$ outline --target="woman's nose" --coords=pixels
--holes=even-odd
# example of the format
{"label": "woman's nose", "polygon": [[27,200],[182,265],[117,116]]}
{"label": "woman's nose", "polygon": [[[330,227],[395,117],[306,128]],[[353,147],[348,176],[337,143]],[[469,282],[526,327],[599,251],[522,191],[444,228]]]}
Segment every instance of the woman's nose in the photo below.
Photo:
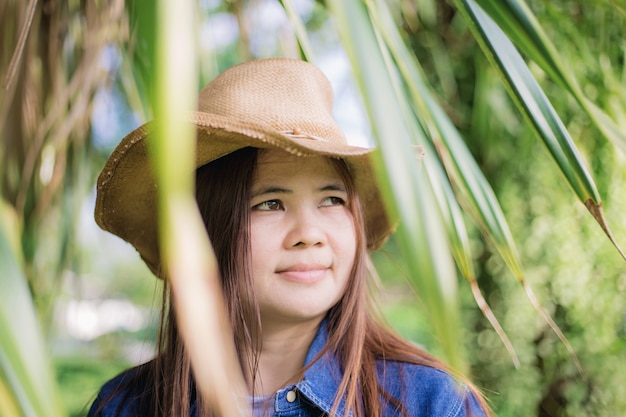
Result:
{"label": "woman's nose", "polygon": [[326,242],[326,235],[324,228],[323,220],[315,214],[315,210],[300,210],[296,213],[292,213],[292,220],[289,231],[286,236],[285,241],[285,247],[288,248],[300,247],[304,248],[308,247],[324,245]]}

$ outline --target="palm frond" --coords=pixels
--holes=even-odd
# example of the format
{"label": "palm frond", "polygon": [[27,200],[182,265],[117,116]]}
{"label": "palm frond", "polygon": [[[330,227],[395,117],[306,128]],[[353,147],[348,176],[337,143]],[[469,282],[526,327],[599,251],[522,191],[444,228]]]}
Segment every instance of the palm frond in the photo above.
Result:
{"label": "palm frond", "polygon": [[621,249],[610,230],[603,213],[600,196],[595,183],[579,152],[560,118],[545,94],[532,75],[526,64],[513,44],[494,21],[472,0],[456,0],[457,5],[470,24],[470,28],[487,56],[497,69],[519,110],[526,118],[549,150],[556,163],[581,202],[585,205],[624,259],[626,255]]}

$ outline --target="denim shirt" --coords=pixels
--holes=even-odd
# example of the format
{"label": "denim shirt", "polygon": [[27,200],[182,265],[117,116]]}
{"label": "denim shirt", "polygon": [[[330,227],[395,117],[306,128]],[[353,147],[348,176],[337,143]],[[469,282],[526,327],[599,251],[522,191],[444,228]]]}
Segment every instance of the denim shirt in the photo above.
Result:
{"label": "denim shirt", "polygon": [[[462,416],[485,417],[475,397],[466,386],[460,384],[452,377],[444,371],[429,367],[401,362],[380,360],[377,364],[379,382],[384,390],[403,404],[409,417],[451,417]],[[322,358],[315,362],[305,373],[302,381],[278,390],[271,400],[271,406],[266,408],[272,417],[320,417],[330,414],[342,376],[339,362],[331,352],[326,352]],[[323,322],[306,356],[306,364],[310,363],[324,347],[328,338],[327,328]],[[92,417],[102,398],[106,398],[127,376],[127,373],[118,376],[105,384],[87,416]],[[142,412],[132,400],[124,402],[119,417],[143,416]],[[112,417],[116,415],[124,394],[120,394],[108,403],[104,410],[103,417]],[[401,415],[396,408],[382,401],[383,405],[383,416],[388,417]],[[336,417],[345,417],[345,402],[341,401]],[[190,409],[190,417],[196,417],[196,405],[194,401]]]}

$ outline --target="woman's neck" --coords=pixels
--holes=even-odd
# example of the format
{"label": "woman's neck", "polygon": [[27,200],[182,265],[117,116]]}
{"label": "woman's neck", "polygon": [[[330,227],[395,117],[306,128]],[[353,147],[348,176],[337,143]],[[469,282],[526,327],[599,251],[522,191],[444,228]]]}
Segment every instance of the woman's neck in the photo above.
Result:
{"label": "woman's neck", "polygon": [[267,395],[272,394],[290,382],[295,382],[294,378],[303,368],[307,353],[311,344],[314,339],[321,320],[310,322],[274,325],[263,324],[262,348],[259,360],[259,367],[255,383],[254,391],[255,395]]}

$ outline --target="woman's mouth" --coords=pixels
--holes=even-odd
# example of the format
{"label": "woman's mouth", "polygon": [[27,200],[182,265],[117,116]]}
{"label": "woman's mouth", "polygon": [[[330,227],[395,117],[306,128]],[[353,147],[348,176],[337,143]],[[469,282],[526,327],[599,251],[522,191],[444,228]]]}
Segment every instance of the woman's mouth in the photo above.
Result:
{"label": "woman's mouth", "polygon": [[279,269],[277,272],[281,277],[289,281],[298,283],[311,284],[322,280],[326,275],[326,273],[329,268],[321,265],[296,265],[283,269]]}

